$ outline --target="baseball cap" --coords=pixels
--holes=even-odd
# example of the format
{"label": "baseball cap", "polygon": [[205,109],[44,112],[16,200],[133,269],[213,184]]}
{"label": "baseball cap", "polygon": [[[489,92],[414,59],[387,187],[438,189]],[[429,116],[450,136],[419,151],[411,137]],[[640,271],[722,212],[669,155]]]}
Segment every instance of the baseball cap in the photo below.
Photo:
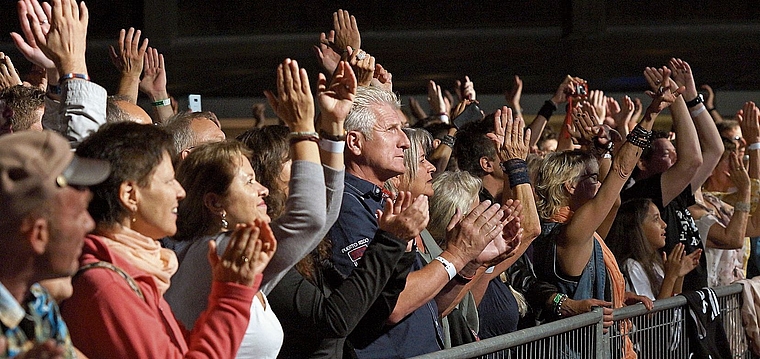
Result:
{"label": "baseball cap", "polygon": [[13,219],[20,219],[32,210],[41,206],[54,195],[56,190],[70,185],[77,186],[88,186],[100,183],[110,175],[110,165],[107,161],[78,157],[70,149],[69,142],[60,135],[51,131],[23,131],[16,133],[0,136],[0,207],[5,214],[0,222]]}

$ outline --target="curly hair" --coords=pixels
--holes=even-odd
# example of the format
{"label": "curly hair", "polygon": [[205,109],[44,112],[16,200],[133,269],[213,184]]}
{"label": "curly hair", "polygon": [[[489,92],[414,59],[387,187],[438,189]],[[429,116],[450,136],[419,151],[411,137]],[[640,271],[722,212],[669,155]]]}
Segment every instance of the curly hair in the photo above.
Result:
{"label": "curly hair", "polygon": [[17,85],[0,90],[0,98],[12,111],[11,123],[14,131],[19,131],[28,130],[36,123],[40,123],[42,116],[42,112],[36,112],[44,108],[44,102],[45,92],[35,87],[28,87],[21,85]]}

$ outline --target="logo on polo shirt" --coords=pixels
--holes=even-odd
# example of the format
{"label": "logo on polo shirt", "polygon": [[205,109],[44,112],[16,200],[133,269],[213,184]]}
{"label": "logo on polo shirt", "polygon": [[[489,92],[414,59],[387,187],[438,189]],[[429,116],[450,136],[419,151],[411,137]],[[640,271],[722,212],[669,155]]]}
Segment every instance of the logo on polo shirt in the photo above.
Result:
{"label": "logo on polo shirt", "polygon": [[352,243],[345,247],[341,251],[342,253],[346,253],[352,261],[355,266],[357,266],[359,260],[363,255],[367,248],[370,241],[370,238],[364,238],[354,243]]}

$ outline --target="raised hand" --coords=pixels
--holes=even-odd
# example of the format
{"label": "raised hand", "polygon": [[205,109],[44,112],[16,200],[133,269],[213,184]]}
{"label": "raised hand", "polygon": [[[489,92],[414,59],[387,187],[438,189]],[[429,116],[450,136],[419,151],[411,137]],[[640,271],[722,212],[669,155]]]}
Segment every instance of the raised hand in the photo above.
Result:
{"label": "raised hand", "polygon": [[332,122],[343,122],[350,111],[356,94],[357,86],[357,80],[351,67],[346,61],[340,61],[329,85],[325,76],[320,73],[318,79],[317,99],[321,112],[321,118],[323,122],[327,121]]}
{"label": "raised hand", "polygon": [[476,100],[476,93],[474,89],[474,83],[470,80],[468,76],[465,76],[464,82],[457,80],[455,82],[455,89],[460,102],[467,100]]}
{"label": "raised hand", "polygon": [[664,252],[663,251],[662,255],[664,266],[664,273],[666,277],[677,278],[684,275],[680,274],[681,271],[681,264],[683,259],[685,255],[685,248],[683,244],[679,243],[673,247],[669,255]]}
{"label": "raised hand", "polygon": [[148,39],[146,38],[140,43],[141,30],[136,30],[130,27],[129,30],[120,29],[118,44],[118,51],[113,45],[109,46],[110,51],[109,54],[112,62],[117,69],[121,72],[122,76],[128,76],[134,78],[139,78],[143,70],[145,53],[148,48]]}
{"label": "raised hand", "polygon": [[418,121],[422,121],[428,117],[428,115],[424,110],[420,104],[414,97],[410,96],[408,99],[409,105],[409,109],[411,113]]}
{"label": "raised hand", "polygon": [[600,90],[589,90],[589,96],[588,100],[594,108],[596,115],[596,119],[600,125],[606,117],[606,106],[604,92]]}
{"label": "raised hand", "polygon": [[705,101],[704,103],[706,107],[710,109],[715,108],[715,94],[712,88],[708,84],[704,84],[699,87],[707,92],[707,96],[705,97]]}
{"label": "raised hand", "polygon": [[742,135],[745,140],[748,144],[760,143],[760,109],[754,104],[756,103],[750,101],[745,103],[741,111],[741,115],[737,116],[737,120],[740,124]]}
{"label": "raised hand", "polygon": [[376,70],[375,58],[367,53],[360,49],[354,50],[350,45],[347,49],[349,57],[349,62],[354,70],[357,80],[359,86],[369,86],[374,76],[375,68]]}
{"label": "raised hand", "polygon": [[609,98],[608,103],[608,114],[614,119],[615,127],[618,131],[627,130],[621,135],[626,136],[628,127],[634,112],[635,105],[629,96],[624,96],[619,103],[612,98]]}
{"label": "raised hand", "polygon": [[671,105],[685,90],[685,86],[679,86],[672,80],[670,78],[671,70],[665,67],[659,69],[647,67],[644,72],[645,77],[653,91],[646,91],[646,94],[654,100],[647,109],[647,112],[654,113],[659,113],[663,110]]}
{"label": "raised hand", "polygon": [[521,225],[521,215],[523,208],[519,200],[508,199],[503,207],[507,216],[502,222],[504,226],[503,232],[487,245],[483,251],[478,256],[475,261],[487,266],[493,266],[513,256],[520,245],[522,239],[523,229]]}
{"label": "raised hand", "polygon": [[10,58],[4,54],[5,53],[0,52],[0,90],[10,87],[23,84]]}
{"label": "raised hand", "polygon": [[490,242],[502,234],[505,225],[502,222],[505,212],[498,203],[491,205],[491,201],[483,201],[471,211],[465,218],[460,221],[461,215],[458,210],[447,227],[447,247],[446,251],[457,257],[463,263],[468,263],[477,257]]}
{"label": "raised hand", "polygon": [[361,37],[357,25],[355,17],[351,15],[347,11],[339,9],[337,12],[333,13],[334,43],[333,51],[340,53],[350,46],[354,49],[361,49]]}
{"label": "raised hand", "polygon": [[392,92],[392,74],[384,68],[381,64],[377,64],[374,73],[374,77],[369,85],[379,87],[389,92]]}
{"label": "raised hand", "polygon": [[739,156],[734,152],[729,153],[729,169],[728,174],[729,178],[734,185],[734,187],[738,189],[739,193],[748,193],[750,190],[750,177],[747,171],[743,165]]}
{"label": "raised hand", "polygon": [[37,44],[47,58],[51,58],[60,74],[71,73],[87,74],[85,57],[87,30],[89,18],[88,9],[83,2],[79,4],[74,0],[53,0],[52,12],[49,31],[45,33],[41,22],[30,21],[31,29]]}
{"label": "raised hand", "polygon": [[522,110],[520,103],[523,86],[523,82],[518,75],[514,75],[514,82],[510,90],[505,93],[505,97],[508,106],[512,108],[516,112],[515,117],[520,117]]}
{"label": "raised hand", "polygon": [[154,100],[159,100],[168,98],[168,94],[166,89],[167,83],[167,77],[164,56],[158,52],[158,50],[154,48],[148,47],[144,57],[143,73],[143,77],[139,84],[139,89]]}
{"label": "raised hand", "polygon": [[578,140],[582,144],[588,145],[592,143],[594,137],[598,136],[603,129],[598,121],[597,114],[595,107],[588,102],[583,102],[580,108],[577,107],[572,110],[573,121]]}
{"label": "raised hand", "polygon": [[213,279],[217,281],[238,283],[249,287],[254,285],[257,275],[262,272],[271,259],[276,249],[276,242],[269,226],[265,222],[258,220],[250,224],[237,224],[228,244],[222,256],[217,255],[217,242],[213,240],[208,242],[209,251],[208,258],[212,268]]}
{"label": "raised hand", "polygon": [[685,100],[690,100],[696,97],[698,93],[696,87],[691,69],[688,63],[680,59],[675,58],[671,58],[668,65],[669,69],[671,70],[673,79],[679,87],[681,86],[685,87],[684,97],[686,96]]}
{"label": "raised hand", "polygon": [[679,272],[679,276],[684,276],[690,272],[698,266],[702,252],[702,249],[698,249],[683,257],[681,261],[681,269]]}
{"label": "raised hand", "polygon": [[429,103],[431,110],[431,114],[437,115],[448,114],[446,107],[446,104],[444,100],[444,95],[442,91],[440,86],[435,83],[434,81],[430,80],[427,87],[428,91],[427,99]]}
{"label": "raised hand", "polygon": [[495,147],[500,160],[503,162],[511,159],[518,158],[525,160],[530,149],[529,143],[530,135],[530,129],[524,131],[525,124],[523,120],[520,116],[515,120],[511,110],[505,106],[500,110],[496,111],[494,119],[494,133],[488,133],[487,137],[491,140]]}
{"label": "raised hand", "polygon": [[38,0],[23,0],[17,2],[17,10],[20,24],[24,37],[15,32],[11,32],[11,36],[16,46],[26,59],[34,64],[46,69],[55,69],[54,61],[45,55],[38,45],[32,30],[32,24],[37,24],[43,36],[46,36],[50,29],[50,20],[52,17],[52,9],[50,4],[44,1],[41,6]]}
{"label": "raised hand", "polygon": [[412,198],[411,192],[405,191],[400,191],[397,196],[395,202],[388,197],[385,202],[384,210],[377,210],[379,228],[392,234],[396,237],[400,239],[409,241],[414,240],[427,225],[429,221],[428,200],[427,196],[420,195],[416,198]]}
{"label": "raised hand", "polygon": [[293,132],[314,132],[314,104],[307,74],[305,69],[299,69],[297,61],[289,59],[285,59],[277,68],[277,79],[278,97],[268,90],[264,92],[270,105],[279,118],[281,118]]}
{"label": "raised hand", "polygon": [[327,73],[332,74],[336,70],[338,62],[341,60],[341,51],[337,52],[330,46],[334,43],[334,31],[330,31],[329,36],[324,33],[320,33],[320,40],[318,45],[313,46],[313,50],[320,65]]}
{"label": "raised hand", "polygon": [[567,75],[560,84],[557,89],[555,93],[551,99],[552,102],[558,105],[567,102],[568,96],[572,96],[576,94],[576,87],[586,83],[586,81],[578,77],[574,77]]}

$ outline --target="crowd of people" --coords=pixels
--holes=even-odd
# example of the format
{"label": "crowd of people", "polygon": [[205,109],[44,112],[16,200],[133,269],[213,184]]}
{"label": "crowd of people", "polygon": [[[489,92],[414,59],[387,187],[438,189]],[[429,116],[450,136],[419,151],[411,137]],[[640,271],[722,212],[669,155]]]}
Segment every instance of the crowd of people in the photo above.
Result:
{"label": "crowd of people", "polygon": [[[453,95],[431,80],[428,84],[429,114],[413,101],[408,116],[392,86],[392,74],[363,49],[356,19],[343,9],[333,13],[333,29],[321,34],[314,49],[321,67],[316,78],[289,58],[275,69],[277,89],[265,94],[281,125],[258,126],[228,140],[215,113],[180,111],[167,91],[165,60],[136,29],[121,30],[110,57],[122,77],[113,96],[89,77],[85,57],[88,17],[87,5],[72,0],[18,0],[20,32],[11,34],[16,46],[33,67],[29,74],[19,75],[9,57],[0,54],[0,242],[0,357],[21,358],[307,358],[403,358],[433,352],[602,308],[605,329],[613,327],[612,310],[640,302],[651,311],[654,301],[758,275],[755,240],[760,234],[760,108],[747,101],[733,119],[723,119],[715,109],[712,89],[706,99],[699,93],[688,62],[673,57],[665,66],[644,68],[647,101],[609,98],[579,77],[567,76],[540,109],[529,124],[523,116],[519,76],[501,109],[480,109],[472,80],[456,81]],[[652,129],[666,108],[673,119],[669,134]],[[559,108],[566,108],[566,122],[556,130],[547,124]],[[640,344],[627,339],[623,357],[635,358]],[[721,358],[725,345],[703,345],[705,353]],[[141,92],[151,100],[150,114],[136,104]]]}

